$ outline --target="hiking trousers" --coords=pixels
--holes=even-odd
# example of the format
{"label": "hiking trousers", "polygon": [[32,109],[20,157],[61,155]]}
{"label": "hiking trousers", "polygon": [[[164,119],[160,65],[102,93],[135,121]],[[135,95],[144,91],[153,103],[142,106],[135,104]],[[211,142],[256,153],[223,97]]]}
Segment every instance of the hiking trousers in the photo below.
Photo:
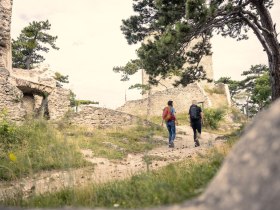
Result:
{"label": "hiking trousers", "polygon": [[201,120],[197,120],[195,121],[191,121],[191,126],[193,130],[193,133],[194,141],[198,140],[197,139],[197,131],[200,135],[201,134],[202,128]]}
{"label": "hiking trousers", "polygon": [[169,134],[169,144],[172,144],[174,142],[176,135],[176,130],[175,121],[174,120],[166,122],[166,124]]}

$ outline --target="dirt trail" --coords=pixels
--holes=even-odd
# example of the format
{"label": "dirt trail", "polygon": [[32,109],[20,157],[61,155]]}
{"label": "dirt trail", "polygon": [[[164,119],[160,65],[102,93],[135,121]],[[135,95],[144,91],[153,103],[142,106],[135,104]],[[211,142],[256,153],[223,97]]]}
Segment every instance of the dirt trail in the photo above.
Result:
{"label": "dirt trail", "polygon": [[[143,171],[146,171],[149,166],[149,170],[157,169],[171,163],[192,157],[192,155],[198,152],[202,152],[206,149],[212,146],[215,142],[217,135],[204,132],[201,137],[201,146],[194,149],[194,143],[192,137],[192,131],[190,127],[186,126],[177,126],[177,136],[175,142],[175,148],[168,148],[167,144],[163,146],[154,149],[144,154],[128,154],[126,159],[119,161],[110,161],[104,158],[99,158],[93,157],[92,151],[88,150],[81,150],[86,160],[94,164],[94,166],[80,169],[71,169],[63,171],[51,171],[35,174],[31,177],[24,178],[15,182],[0,182],[0,200],[7,196],[22,195],[25,197],[35,194],[41,194],[41,193],[57,191],[66,187],[81,186],[91,183],[102,183],[115,180],[123,179],[131,176]],[[159,157],[148,165],[142,158],[146,155],[150,155]]]}

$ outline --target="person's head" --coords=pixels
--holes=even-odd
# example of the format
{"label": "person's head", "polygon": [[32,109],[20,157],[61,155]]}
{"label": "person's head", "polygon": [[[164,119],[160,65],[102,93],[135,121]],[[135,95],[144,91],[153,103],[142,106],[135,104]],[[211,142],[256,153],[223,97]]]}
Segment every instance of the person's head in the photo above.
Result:
{"label": "person's head", "polygon": [[171,100],[169,100],[167,104],[169,106],[173,106],[173,101]]}
{"label": "person's head", "polygon": [[197,100],[192,100],[192,104],[195,105],[197,105]]}

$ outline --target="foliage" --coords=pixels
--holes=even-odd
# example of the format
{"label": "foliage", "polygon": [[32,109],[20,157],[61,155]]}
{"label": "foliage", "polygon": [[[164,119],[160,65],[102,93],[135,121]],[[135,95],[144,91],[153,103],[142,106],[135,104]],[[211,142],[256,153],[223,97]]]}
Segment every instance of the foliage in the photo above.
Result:
{"label": "foliage", "polygon": [[101,207],[114,208],[112,207],[129,208],[141,208],[166,205],[183,202],[184,200],[192,198],[203,192],[209,182],[219,169],[225,155],[224,151],[213,150],[205,155],[200,154],[196,159],[190,159],[174,164],[168,165],[168,166],[158,170],[133,176],[133,177],[127,180],[111,182],[99,185],[94,185],[76,189],[66,189],[56,193],[38,196],[24,200],[17,199],[5,202],[6,205],[15,205],[23,207],[29,207],[44,208],[42,207],[54,208],[64,206],[75,206],[92,208]]}
{"label": "foliage", "polygon": [[99,104],[99,102],[97,102],[89,100],[76,100],[77,104],[80,105],[84,105],[95,104]]}
{"label": "foliage", "polygon": [[[61,169],[84,166],[87,164],[83,159],[76,142],[65,138],[66,137],[45,120],[30,120],[19,126],[8,123],[4,121],[0,121],[1,128],[0,157],[0,180],[12,180],[30,175],[42,170]],[[3,123],[9,129],[3,133],[2,127]]]}
{"label": "foliage", "polygon": [[271,103],[271,95],[272,95],[269,75],[269,70],[267,66],[263,65],[255,65],[251,66],[250,70],[242,72],[242,76],[247,76],[243,80],[239,81],[232,80],[228,77],[224,77],[220,78],[217,82],[221,82],[229,85],[230,93],[231,93],[231,97],[234,103],[243,110],[245,106],[248,116],[253,116],[261,110],[266,107]]}
{"label": "foliage", "polygon": [[76,95],[71,89],[70,91],[70,99],[69,97],[70,102],[70,106],[73,107],[78,107],[80,105],[86,105],[95,104],[99,104],[99,102],[97,102],[89,100],[80,100],[76,99]]}
{"label": "foliage", "polygon": [[70,76],[67,75],[65,76],[58,72],[55,72],[55,74],[54,79],[57,80],[57,86],[62,87],[62,83],[69,83],[68,77]]}
{"label": "foliage", "polygon": [[55,44],[57,36],[52,36],[47,33],[50,29],[51,25],[48,20],[45,21],[34,21],[27,26],[23,28],[17,40],[12,40],[12,55],[13,59],[12,60],[13,64],[12,64],[14,68],[18,68],[29,69],[34,67],[34,64],[42,63],[45,59],[39,52],[46,52],[46,54],[49,50],[48,44],[52,48],[57,50],[59,49]]}
{"label": "foliage", "polygon": [[204,117],[204,126],[213,129],[217,129],[218,127],[219,122],[222,120],[225,114],[225,110],[221,109],[206,108],[203,112]]}
{"label": "foliage", "polygon": [[231,98],[233,101],[233,98],[238,92],[240,84],[240,82],[235,80],[232,80],[231,77],[222,77],[220,78],[216,81],[215,82],[216,84],[221,83],[226,84],[228,85]]}
{"label": "foliage", "polygon": [[[211,54],[211,45],[209,41],[213,34],[218,34],[236,39],[237,41],[247,39],[247,31],[252,30],[262,45],[267,54],[270,66],[272,85],[272,98],[275,99],[280,96],[280,68],[279,63],[280,49],[276,29],[271,17],[269,10],[273,5],[273,0],[267,0],[263,1],[251,0],[238,1],[204,0],[161,0],[157,1],[151,0],[135,0],[133,6],[135,14],[123,21],[121,28],[129,44],[134,44],[142,41],[141,47],[137,51],[138,58],[130,61],[124,66],[116,67],[112,70],[123,74],[122,78],[126,78],[143,68],[149,76],[149,83],[156,86],[160,80],[175,75],[180,78],[174,85],[186,85],[196,80],[207,79],[205,72],[200,63],[202,57]],[[194,39],[198,40],[190,50],[186,51],[187,48]],[[184,65],[187,61],[188,66]]]}
{"label": "foliage", "polygon": [[73,107],[77,106],[76,98],[76,94],[71,90],[70,91],[69,98],[70,102],[70,106]]}
{"label": "foliage", "polygon": [[264,74],[255,80],[255,86],[253,90],[252,91],[252,100],[253,104],[257,104],[257,106],[256,110],[261,110],[269,105],[271,101],[271,91],[269,77],[268,73],[264,73]]}
{"label": "foliage", "polygon": [[21,142],[21,140],[17,135],[17,130],[15,124],[11,123],[7,118],[8,111],[7,109],[3,109],[0,113],[0,137],[1,141],[0,146],[1,144],[4,151],[8,151],[12,144],[17,144]]}

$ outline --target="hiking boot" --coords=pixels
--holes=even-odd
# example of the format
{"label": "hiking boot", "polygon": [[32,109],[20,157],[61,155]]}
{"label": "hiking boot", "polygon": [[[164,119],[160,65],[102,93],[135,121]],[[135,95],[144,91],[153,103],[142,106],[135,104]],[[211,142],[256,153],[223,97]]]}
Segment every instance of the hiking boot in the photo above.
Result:
{"label": "hiking boot", "polygon": [[197,138],[195,141],[195,147],[199,147],[200,145],[200,143]]}
{"label": "hiking boot", "polygon": [[169,143],[169,148],[174,148],[174,144],[173,141],[170,145]]}

